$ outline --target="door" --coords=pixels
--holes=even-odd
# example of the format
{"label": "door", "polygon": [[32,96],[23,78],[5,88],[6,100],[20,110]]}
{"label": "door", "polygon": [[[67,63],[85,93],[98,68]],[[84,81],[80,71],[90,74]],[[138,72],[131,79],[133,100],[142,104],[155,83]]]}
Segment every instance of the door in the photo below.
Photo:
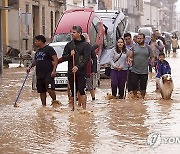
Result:
{"label": "door", "polygon": [[33,24],[33,40],[35,36],[39,34],[40,34],[40,25],[39,20],[40,22],[39,17],[39,6],[34,6],[33,4],[32,8],[32,12]]}

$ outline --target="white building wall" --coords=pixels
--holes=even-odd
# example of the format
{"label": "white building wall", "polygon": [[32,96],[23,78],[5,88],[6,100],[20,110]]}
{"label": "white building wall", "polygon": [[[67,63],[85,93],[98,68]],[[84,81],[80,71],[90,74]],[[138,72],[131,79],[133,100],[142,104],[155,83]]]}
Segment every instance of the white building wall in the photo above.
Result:
{"label": "white building wall", "polygon": [[144,14],[141,18],[141,22],[142,26],[147,25],[151,25],[158,29],[160,28],[159,25],[160,15],[159,17],[160,11],[159,13],[159,8],[158,8],[154,6],[150,6],[149,4],[145,3],[144,4],[143,10]]}

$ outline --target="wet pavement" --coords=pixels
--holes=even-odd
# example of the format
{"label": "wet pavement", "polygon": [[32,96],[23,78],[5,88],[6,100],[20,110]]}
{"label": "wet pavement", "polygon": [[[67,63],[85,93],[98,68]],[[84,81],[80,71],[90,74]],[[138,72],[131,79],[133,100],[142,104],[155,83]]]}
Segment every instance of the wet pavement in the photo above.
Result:
{"label": "wet pavement", "polygon": [[167,154],[179,153],[180,145],[180,103],[179,99],[180,85],[180,55],[172,56],[166,60],[170,63],[172,70],[172,75],[174,82],[174,90],[172,96],[172,100],[162,100],[160,94],[155,92],[155,73],[149,75],[149,79],[146,100],[135,100],[128,98],[124,100],[108,100],[104,97],[111,92],[110,87],[110,80],[102,79],[100,88],[97,89],[96,100],[92,102],[88,92],[87,105],[88,112],[71,111],[68,105],[68,98],[66,92],[57,91],[57,99],[63,104],[57,108],[52,108],[49,95],[47,99],[48,100],[47,107],[42,107],[39,96],[36,92],[31,90],[31,82],[32,72],[29,77],[18,101],[19,107],[15,108],[13,106],[20,88],[26,75],[25,72],[25,68],[14,68],[4,69],[4,72],[0,80],[0,123],[1,127],[0,134],[0,154],[14,153],[17,154],[43,154],[47,153],[54,154],[121,154],[133,153],[142,154],[156,153],[160,154],[163,153]]}

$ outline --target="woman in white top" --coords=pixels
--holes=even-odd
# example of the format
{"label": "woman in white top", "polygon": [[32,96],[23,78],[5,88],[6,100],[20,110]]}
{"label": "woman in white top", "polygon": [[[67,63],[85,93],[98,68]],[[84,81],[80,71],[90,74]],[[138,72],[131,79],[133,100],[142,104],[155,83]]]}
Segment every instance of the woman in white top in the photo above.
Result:
{"label": "woman in white top", "polygon": [[173,34],[171,42],[172,43],[173,53],[176,53],[176,51],[178,47],[178,40]]}
{"label": "woman in white top", "polygon": [[115,98],[117,94],[117,87],[119,90],[119,98],[122,99],[124,98],[124,91],[125,85],[127,78],[127,68],[128,68],[127,64],[128,54],[126,48],[125,43],[123,38],[119,38],[116,43],[116,46],[112,49],[110,57],[111,71],[110,77],[111,79],[111,84],[112,94]]}

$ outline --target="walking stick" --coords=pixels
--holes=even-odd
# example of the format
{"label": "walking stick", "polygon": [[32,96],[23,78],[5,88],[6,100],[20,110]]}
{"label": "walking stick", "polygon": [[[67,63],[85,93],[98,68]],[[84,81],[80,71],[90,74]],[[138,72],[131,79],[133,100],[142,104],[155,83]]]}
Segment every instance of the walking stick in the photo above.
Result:
{"label": "walking stick", "polygon": [[128,85],[129,72],[129,65],[128,67],[127,74],[127,78],[124,89],[124,98],[123,99],[127,98],[126,97],[127,90],[128,88],[127,89]]}
{"label": "walking stick", "polygon": [[[75,76],[75,72],[73,73],[74,85],[74,98],[72,111],[76,110],[75,109],[76,97],[76,83],[75,78],[76,80]],[[75,65],[75,55],[73,55],[73,68]]]}
{"label": "walking stick", "polygon": [[[14,105],[14,107],[17,107],[17,102],[23,89],[25,83],[28,77],[29,73],[28,71],[27,73],[24,80],[22,85],[16,98]],[[32,62],[29,67],[31,68],[32,66]]]}
{"label": "walking stick", "polygon": [[28,71],[26,75],[26,76],[22,85],[20,89],[17,97],[14,104],[14,107],[17,107],[17,102],[21,93],[25,83],[28,77],[29,73]]}

